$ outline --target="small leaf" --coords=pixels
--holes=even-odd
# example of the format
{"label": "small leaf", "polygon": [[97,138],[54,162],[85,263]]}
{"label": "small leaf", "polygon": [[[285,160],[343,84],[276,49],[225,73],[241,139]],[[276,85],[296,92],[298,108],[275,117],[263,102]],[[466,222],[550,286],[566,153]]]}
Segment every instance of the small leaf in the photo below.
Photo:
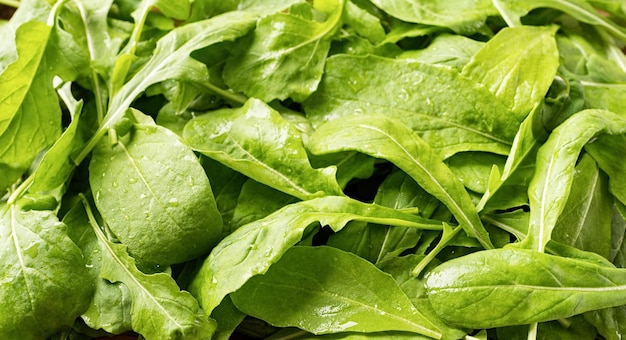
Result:
{"label": "small leaf", "polygon": [[330,247],[306,247],[300,246],[291,249],[263,275],[250,279],[247,283],[231,296],[236,306],[245,313],[266,321],[273,325],[284,327],[296,327],[317,334],[352,331],[359,332],[376,332],[392,330],[409,331],[441,339],[441,331],[419,312],[413,305],[391,276],[382,272],[370,263],[355,255]]}

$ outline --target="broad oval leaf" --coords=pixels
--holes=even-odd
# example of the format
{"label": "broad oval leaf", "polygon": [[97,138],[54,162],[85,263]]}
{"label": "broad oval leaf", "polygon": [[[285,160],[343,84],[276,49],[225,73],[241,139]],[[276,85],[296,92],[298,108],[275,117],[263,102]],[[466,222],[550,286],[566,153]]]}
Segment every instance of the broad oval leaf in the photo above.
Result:
{"label": "broad oval leaf", "polygon": [[440,222],[426,219],[390,208],[364,203],[343,196],[329,196],[290,204],[262,219],[257,220],[241,227],[223,239],[213,250],[200,269],[190,287],[190,291],[198,298],[203,309],[209,313],[218,305],[226,295],[238,289],[250,278],[256,275],[265,273],[288,249],[300,241],[306,228],[316,222],[329,226],[336,231],[341,230],[349,221],[353,220],[399,226],[439,230],[443,227]]}
{"label": "broad oval leaf", "polygon": [[128,247],[130,253],[143,265],[167,265],[187,261],[208,252],[222,234],[222,219],[217,209],[208,178],[194,153],[169,130],[157,126],[135,125],[129,133],[114,144],[104,138],[94,151],[89,168],[89,178],[98,209],[114,234]]}
{"label": "broad oval leaf", "polygon": [[519,121],[523,120],[535,106],[539,105],[543,100],[554,79],[559,63],[559,53],[554,36],[557,28],[553,27],[520,26],[502,29],[479,50],[462,70],[463,75],[484,85],[499,99],[507,106]]}
{"label": "broad oval leaf", "polygon": [[393,330],[414,332],[436,338],[442,338],[442,331],[417,310],[393,278],[359,256],[330,247],[309,247],[299,246],[291,249],[263,275],[252,278],[242,287],[230,296],[237,307],[245,313],[266,321],[275,326],[288,327],[296,327],[317,334],[344,332],[377,332]]}
{"label": "broad oval leaf", "polygon": [[591,310],[607,308],[626,304],[626,270],[599,265],[590,261],[551,255],[531,250],[510,248],[483,251],[445,262],[427,274],[426,286],[430,302],[435,310],[443,320],[452,325],[473,328],[490,328],[562,319]]}
{"label": "broad oval leaf", "polygon": [[325,74],[317,91],[303,103],[307,117],[317,126],[326,121],[331,121],[344,116],[359,116],[365,114],[384,114],[398,119],[414,130],[432,147],[436,149],[446,158],[458,152],[467,151],[484,151],[507,155],[520,122],[509,111],[487,88],[459,74],[457,70],[448,67],[417,62],[409,59],[391,59],[374,56],[335,55],[327,60]]}
{"label": "broad oval leaf", "polygon": [[67,227],[57,219],[52,211],[22,211],[17,206],[2,204],[0,210],[0,294],[0,337],[4,339],[44,339],[60,331],[71,327],[78,316],[87,309],[94,287],[89,277],[81,251],[72,241],[67,234]]}
{"label": "broad oval leaf", "polygon": [[282,118],[279,113],[264,103],[256,99],[250,99],[242,108],[221,110],[197,117],[188,122],[183,133],[184,139],[193,149],[226,165],[257,181],[301,199],[308,199],[328,195],[343,195],[335,177],[336,167],[317,169],[311,167],[299,133],[296,128]]}
{"label": "broad oval leaf", "polygon": [[349,116],[329,122],[319,127],[311,137],[307,145],[313,154],[321,154],[352,150],[361,152],[377,158],[389,160],[409,175],[429,193],[445,204],[459,222],[468,235],[474,237],[487,249],[493,248],[487,232],[481,222],[470,196],[461,183],[454,174],[422,139],[407,127],[398,121],[383,115],[364,115],[362,116]]}

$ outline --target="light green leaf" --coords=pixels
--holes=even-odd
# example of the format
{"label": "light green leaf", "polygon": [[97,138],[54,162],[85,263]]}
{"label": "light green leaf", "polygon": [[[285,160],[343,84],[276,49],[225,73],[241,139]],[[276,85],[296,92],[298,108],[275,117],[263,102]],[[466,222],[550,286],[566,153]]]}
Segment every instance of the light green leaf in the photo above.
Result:
{"label": "light green leaf", "polygon": [[314,2],[314,7],[328,16],[323,23],[291,13],[278,13],[262,18],[257,24],[250,46],[237,49],[226,61],[223,74],[225,82],[233,89],[244,93],[250,97],[258,98],[266,102],[276,99],[284,100],[289,97],[299,102],[305,100],[316,88],[322,76],[325,62],[334,32],[340,27],[343,10],[344,0],[324,0]]}
{"label": "light green leaf", "polygon": [[457,32],[457,33],[466,34],[476,33],[482,29],[488,16],[496,15],[498,12],[493,6],[490,0],[478,0],[469,2],[462,0],[428,1],[407,0],[371,0],[374,4],[392,16],[407,22],[417,23],[448,27]]}
{"label": "light green leaf", "polygon": [[331,247],[306,247],[300,246],[291,249],[262,276],[254,277],[231,296],[236,306],[245,313],[282,327],[296,327],[317,334],[351,331],[362,332],[376,332],[392,330],[409,331],[437,338],[443,337],[441,331],[416,309],[391,276],[382,272],[372,264],[357,256]]}
{"label": "light green leaf", "polygon": [[209,339],[215,330],[216,326],[213,321],[208,318],[199,307],[197,301],[187,292],[181,290],[170,275],[163,273],[147,275],[137,269],[134,259],[128,255],[126,246],[109,241],[92,216],[89,216],[89,224],[85,228],[91,227],[91,234],[87,237],[96,238],[101,269],[100,276],[112,283],[123,283],[128,289],[132,302],[130,313],[132,328],[148,340],[175,339]]}
{"label": "light green leaf", "polygon": [[602,27],[622,40],[626,41],[626,30],[603,16],[596,10],[585,0],[529,0],[525,1],[509,0],[494,0],[494,4],[498,9],[501,15],[507,22],[511,26],[518,26],[521,24],[520,19],[534,9],[541,8],[551,8],[559,10],[570,15],[579,21]]}
{"label": "light green leaf", "polygon": [[340,231],[350,220],[365,221],[375,223],[418,228],[440,230],[442,226],[440,222],[422,218],[390,208],[360,202],[349,198],[337,196],[329,196],[287,205],[265,218],[250,223],[241,227],[225,238],[215,247],[203,264],[189,289],[199,300],[204,310],[210,312],[218,305],[226,295],[238,289],[250,278],[256,275],[265,273],[272,264],[278,261],[283,254],[300,240],[306,228],[315,222],[332,227],[336,231]]}
{"label": "light green leaf", "polygon": [[36,20],[24,24],[17,30],[16,39],[18,59],[7,67],[0,76],[0,166],[9,168],[6,174],[11,177],[0,176],[0,191],[4,191],[7,186],[16,181],[21,173],[26,170],[39,152],[53,143],[61,132],[61,114],[56,94],[52,86],[52,76],[51,68],[44,54],[52,28]]}
{"label": "light green leaf", "polygon": [[436,153],[416,134],[397,120],[381,115],[363,115],[361,116],[349,116],[329,122],[319,127],[311,137],[308,146],[312,153],[317,154],[332,153],[342,151],[358,151],[369,155],[373,157],[385,159],[393,163],[409,175],[422,187],[429,193],[445,204],[468,235],[475,238],[487,249],[493,248],[487,232],[481,222],[470,196],[461,183],[450,169],[444,164]]}
{"label": "light green leaf", "polygon": [[257,181],[301,199],[307,199],[328,195],[343,195],[335,177],[335,166],[321,169],[313,169],[310,164],[299,133],[291,124],[283,119],[280,114],[264,103],[255,99],[250,99],[241,109],[224,109],[194,118],[186,125],[183,134],[185,141],[194,149],[232,168]]}
{"label": "light green leaf", "polygon": [[385,30],[380,20],[380,19],[351,1],[347,1],[343,18],[344,24],[348,25],[359,35],[365,38],[373,44],[381,43],[385,38]]}
{"label": "light green leaf", "polygon": [[80,250],[67,235],[67,227],[57,219],[52,211],[23,211],[14,205],[0,204],[0,211],[0,286],[0,337],[4,339],[45,339],[60,331],[71,327],[77,317],[87,309],[94,288],[89,276]]}
{"label": "light green leaf", "polygon": [[622,204],[626,204],[626,173],[621,165],[626,151],[626,135],[618,135],[616,136],[601,136],[585,146],[585,150],[593,157],[604,172],[609,175],[609,190]]}
{"label": "light green leaf", "polygon": [[448,67],[427,64],[405,59],[390,59],[373,56],[336,55],[328,59],[324,76],[318,90],[304,104],[305,113],[314,125],[319,126],[322,122],[336,119],[343,116],[356,116],[366,114],[384,114],[398,119],[416,131],[430,146],[434,148],[445,158],[462,151],[486,151],[507,155],[519,124],[499,100],[484,87],[461,75],[455,70]]}
{"label": "light green leaf", "polygon": [[503,103],[507,106],[518,121],[522,121],[530,112],[533,108],[541,103],[554,79],[559,63],[559,53],[554,36],[558,27],[521,26],[502,29],[479,50],[462,70],[463,75],[484,85]]}
{"label": "light green leaf", "polygon": [[441,318],[451,325],[473,328],[489,328],[532,323],[565,318],[588,311],[626,304],[626,270],[602,266],[590,261],[551,255],[531,250],[509,248],[483,251],[445,262],[427,274],[426,286],[430,302]]}
{"label": "light green leaf", "polygon": [[485,43],[461,35],[457,35],[446,33],[442,33],[433,38],[432,42],[425,48],[421,49],[407,50],[400,55],[401,58],[406,58],[425,63],[445,65],[449,66],[461,71],[464,67],[481,48]]}
{"label": "light green leaf", "polygon": [[89,168],[89,179],[97,207],[111,230],[128,248],[130,253],[143,265],[167,265],[187,261],[208,252],[221,236],[222,223],[207,176],[193,152],[168,130],[157,126],[134,125],[129,133],[114,143],[104,138],[94,151]]}
{"label": "light green leaf", "polygon": [[552,231],[565,205],[571,189],[575,164],[583,147],[593,138],[603,133],[608,134],[622,134],[626,132],[626,119],[608,111],[598,110],[584,110],[574,115],[556,128],[543,146],[539,149],[535,174],[530,182],[529,193],[531,215],[528,236],[523,242],[523,246],[541,251],[550,239]]}

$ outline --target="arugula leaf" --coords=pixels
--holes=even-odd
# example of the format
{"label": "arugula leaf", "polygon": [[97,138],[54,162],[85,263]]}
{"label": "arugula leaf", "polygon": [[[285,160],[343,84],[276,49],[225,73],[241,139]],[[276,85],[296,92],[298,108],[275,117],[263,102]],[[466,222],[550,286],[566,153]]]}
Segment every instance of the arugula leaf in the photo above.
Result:
{"label": "arugula leaf", "polygon": [[0,298],[3,302],[0,307],[0,337],[10,339],[20,338],[31,339],[46,338],[71,326],[75,318],[87,309],[94,288],[90,280],[81,251],[67,235],[67,228],[51,211],[21,210],[15,205],[0,204],[0,253],[1,265]]}
{"label": "arugula leaf", "polygon": [[426,286],[429,299],[440,317],[449,324],[461,327],[473,327],[488,328],[561,319],[595,309],[601,309],[626,304],[626,295],[621,293],[625,288],[626,270],[600,266],[588,261],[550,255],[531,250],[510,248],[482,251],[445,262],[427,274]]}
{"label": "arugula leaf", "polygon": [[461,151],[485,151],[503,154],[507,154],[520,122],[508,113],[507,108],[484,87],[461,75],[456,71],[446,67],[426,64],[404,59],[395,60],[372,56],[360,56],[336,55],[328,59],[324,76],[318,90],[303,104],[308,118],[317,126],[326,121],[332,121],[338,117],[367,114],[385,114],[398,119],[412,128],[429,144],[440,152],[444,158]]}
{"label": "arugula leaf", "polygon": [[130,313],[132,328],[147,339],[209,339],[215,330],[215,324],[208,319],[199,307],[197,302],[187,291],[181,291],[172,277],[164,273],[146,275],[137,268],[134,259],[128,255],[126,245],[111,242],[100,228],[88,209],[89,224],[82,228],[91,228],[91,232],[83,237],[90,238],[91,247],[98,247],[98,259],[100,270],[100,277],[112,283],[122,283],[127,287],[132,301]]}
{"label": "arugula leaf", "polygon": [[483,28],[486,18],[497,13],[490,0],[482,0],[470,2],[459,0],[431,2],[427,1],[403,0],[373,0],[372,2],[387,13],[404,21],[448,27],[456,32],[463,34],[468,34],[475,33]]}
{"label": "arugula leaf", "polygon": [[236,49],[231,57],[226,60],[223,76],[225,81],[232,89],[243,92],[250,97],[258,98],[266,102],[276,99],[292,98],[296,101],[303,101],[315,90],[322,76],[324,65],[333,35],[340,25],[343,11],[344,0],[332,1],[315,1],[313,10],[317,10],[328,17],[321,23],[312,18],[306,18],[296,13],[278,13],[262,18],[257,24],[250,46]]}
{"label": "arugula leaf", "polygon": [[[134,125],[126,136],[119,138],[115,144],[104,138],[94,151],[89,167],[89,179],[98,209],[113,233],[128,247],[129,251],[142,265],[167,265],[184,262],[208,252],[220,237],[222,230],[222,221],[215,202],[209,182],[198,160],[191,150],[170,131],[158,126]],[[155,147],[160,151],[156,154]]]}
{"label": "arugula leaf", "polygon": [[[36,21],[32,21],[20,26],[16,33],[16,41],[18,57],[16,61],[8,66],[0,75],[0,166],[8,169],[7,176],[0,177],[0,190],[4,191],[9,185],[15,182],[18,178],[29,166],[39,152],[53,143],[61,132],[61,114],[56,95],[52,87],[52,80],[53,74],[45,56],[45,49],[52,29],[43,23]],[[39,103],[46,102],[45,106]]]}
{"label": "arugula leaf", "polygon": [[351,331],[362,332],[376,332],[392,330],[410,331],[436,338],[442,338],[441,331],[417,310],[392,278],[358,256],[330,247],[309,247],[299,246],[291,249],[282,256],[281,260],[271,267],[265,275],[252,278],[236,292],[231,295],[236,306],[248,314],[266,320],[275,325],[296,327],[317,334]]}
{"label": "arugula leaf", "polygon": [[307,146],[314,154],[320,154],[351,150],[362,152],[374,157],[389,160],[409,175],[429,193],[441,201],[448,207],[467,234],[477,239],[487,249],[493,248],[487,232],[482,224],[469,195],[461,183],[425,142],[409,129],[397,121],[382,115],[370,115],[365,117],[361,116],[350,116],[327,123],[319,127],[311,138]]}
{"label": "arugula leaf", "polygon": [[328,225],[335,231],[339,231],[351,220],[435,230],[441,229],[440,223],[422,218],[393,209],[361,202],[341,196],[329,196],[287,205],[266,217],[244,225],[222,240],[213,250],[203,264],[190,286],[190,291],[197,297],[205,311],[210,312],[218,305],[226,295],[238,289],[250,278],[256,275],[265,273],[272,264],[279,260],[286,251],[300,240],[306,228],[313,223],[318,222],[322,225]]}
{"label": "arugula leaf", "polygon": [[251,99],[240,109],[225,109],[192,119],[185,127],[183,134],[185,141],[194,149],[232,168],[257,181],[301,199],[308,199],[328,195],[342,195],[342,191],[335,179],[335,166],[321,169],[313,169],[309,163],[300,135],[293,126],[282,118],[278,112],[259,100]]}

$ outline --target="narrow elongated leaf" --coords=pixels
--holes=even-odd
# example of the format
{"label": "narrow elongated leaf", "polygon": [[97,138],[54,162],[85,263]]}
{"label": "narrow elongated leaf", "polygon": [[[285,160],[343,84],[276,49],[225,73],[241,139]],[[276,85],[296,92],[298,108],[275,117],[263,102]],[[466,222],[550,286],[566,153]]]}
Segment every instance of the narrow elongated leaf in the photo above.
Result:
{"label": "narrow elongated leaf", "polygon": [[89,178],[98,209],[113,232],[128,248],[130,253],[139,260],[141,265],[167,265],[186,261],[208,252],[221,235],[222,221],[216,205],[208,179],[198,160],[190,149],[180,141],[176,135],[164,128],[156,126],[137,125],[124,137],[115,144],[104,138],[95,150],[91,160]]}
{"label": "narrow elongated leaf", "polygon": [[252,278],[241,288],[231,296],[236,306],[246,313],[278,326],[287,327],[296,327],[317,334],[351,331],[360,332],[374,332],[394,330],[409,331],[437,338],[443,337],[441,331],[417,310],[391,276],[382,272],[370,263],[355,255],[330,247],[307,247],[299,246],[291,249],[263,275]]}
{"label": "narrow elongated leaf", "polygon": [[0,76],[0,167],[9,167],[6,175],[0,176],[0,190],[4,190],[9,184],[13,183],[30,164],[41,150],[52,144],[61,132],[61,114],[56,95],[52,86],[52,65],[49,65],[44,54],[52,28],[36,20],[20,26],[16,33],[16,40],[18,57],[16,61],[8,66]]}
{"label": "narrow elongated leaf", "polygon": [[14,205],[0,204],[0,211],[0,293],[0,337],[4,339],[43,339],[71,326],[76,318],[87,309],[94,288],[89,276],[80,250],[67,235],[66,225],[62,224],[51,211],[22,211]]}
{"label": "narrow elongated leaf", "polygon": [[490,0],[480,0],[469,2],[461,0],[428,1],[408,0],[372,0],[374,4],[391,15],[404,21],[441,26],[449,27],[458,32],[470,34],[479,30],[484,26],[486,18],[497,13]]}
{"label": "narrow elongated leaf", "polygon": [[443,263],[428,274],[426,284],[429,299],[440,317],[450,324],[462,327],[488,328],[561,319],[592,310],[612,307],[626,304],[626,270],[602,266],[590,261],[551,255],[530,250],[516,249],[512,248],[482,251]]}
{"label": "narrow elongated leaf", "polygon": [[189,292],[182,291],[170,275],[163,273],[147,275],[137,269],[134,259],[127,253],[127,249],[124,245],[110,242],[96,223],[93,217],[89,217],[89,224],[82,227],[92,229],[82,237],[89,238],[90,247],[98,248],[97,259],[101,277],[113,284],[122,283],[127,287],[132,301],[130,313],[132,328],[148,340],[169,339],[209,339],[215,330],[215,324],[205,315]]}
{"label": "narrow elongated leaf", "polygon": [[455,70],[446,67],[422,63],[405,59],[389,59],[373,56],[360,56],[338,55],[328,59],[324,76],[318,90],[304,103],[305,112],[314,125],[319,126],[322,122],[336,119],[340,117],[367,114],[384,114],[398,119],[413,129],[432,147],[436,149],[446,158],[457,152],[466,151],[487,151],[502,154],[507,154],[520,122],[515,119],[498,99],[484,87],[461,75]]}
{"label": "narrow elongated leaf", "polygon": [[205,65],[190,57],[190,52],[224,41],[231,41],[244,35],[254,26],[257,16],[251,13],[234,11],[209,19],[181,26],[171,31],[157,42],[157,47],[149,61],[120,89],[112,99],[102,129],[106,130],[116,124],[122,117],[127,109],[137,96],[147,89],[151,85],[168,79],[177,78],[198,81],[206,81],[208,77],[208,71]]}
{"label": "narrow elongated leaf", "polygon": [[194,149],[232,168],[257,181],[301,199],[307,199],[328,195],[342,195],[342,191],[335,178],[336,167],[313,169],[310,164],[299,133],[291,124],[283,119],[280,114],[264,103],[256,99],[251,99],[240,109],[227,109],[200,116],[191,120],[185,127],[183,135],[187,143]]}
{"label": "narrow elongated leaf", "polygon": [[598,110],[585,110],[575,114],[554,130],[544,145],[539,149],[535,174],[530,183],[529,190],[530,207],[531,213],[528,235],[524,242],[524,246],[541,251],[550,239],[552,231],[565,205],[571,188],[574,172],[574,166],[584,145],[596,136],[603,133],[610,134],[622,134],[626,132],[626,119],[608,111]]}
{"label": "narrow elongated leaf", "polygon": [[554,240],[563,244],[570,245],[582,250],[594,252],[609,259],[611,250],[611,234],[613,214],[612,209],[612,200],[608,190],[608,186],[606,176],[600,172],[595,162],[589,155],[584,155],[576,166],[572,184],[572,188],[566,204],[553,231],[552,236]]}
{"label": "narrow elongated leaf", "polygon": [[530,112],[536,106],[542,101],[551,85],[559,65],[559,53],[554,36],[557,28],[551,27],[519,26],[521,27],[504,28],[484,45],[463,69],[462,74],[484,85],[499,99],[507,106],[519,121],[523,120]]}
{"label": "narrow elongated leaf", "polygon": [[337,196],[328,196],[288,205],[266,217],[243,226],[222,240],[213,250],[202,266],[190,287],[190,291],[197,297],[206,313],[212,311],[226,295],[238,289],[250,278],[256,275],[265,273],[272,264],[279,260],[286,251],[300,240],[305,229],[315,222],[330,226],[334,231],[339,231],[351,220],[365,221],[374,223],[428,229],[442,229],[441,222],[429,220],[396,210],[376,205],[366,204],[349,198]]}
{"label": "narrow elongated leaf", "polygon": [[539,8],[551,8],[559,10],[570,15],[576,19],[583,22],[599,26],[604,28],[621,39],[626,41],[626,30],[603,16],[596,10],[585,0],[530,0],[521,2],[514,0],[493,0],[500,13],[510,25],[520,25],[520,18],[524,16],[534,9]]}
{"label": "narrow elongated leaf", "polygon": [[626,152],[626,136],[622,135],[616,136],[602,136],[585,146],[585,150],[590,153],[604,172],[609,175],[609,188],[611,192],[622,204],[626,204],[626,173],[621,165],[623,160],[623,157]]}
{"label": "narrow elongated leaf", "polygon": [[396,120],[382,115],[369,115],[367,116],[349,116],[341,119],[329,122],[319,127],[311,137],[308,146],[312,153],[321,154],[352,150],[361,152],[377,158],[387,159],[408,174],[429,193],[445,204],[469,236],[475,237],[486,249],[493,248],[487,232],[481,222],[475,207],[469,195],[461,183],[452,172],[423,140],[407,127]]}
{"label": "narrow elongated leaf", "polygon": [[307,98],[316,88],[321,78],[333,35],[340,25],[345,0],[323,0],[314,2],[313,6],[328,16],[324,22],[319,22],[312,18],[305,18],[296,14],[282,12],[262,18],[257,24],[250,46],[238,49],[226,62],[223,75],[226,83],[235,90],[240,91],[251,97],[258,98],[266,102],[276,99],[284,100],[289,97],[300,102]]}

